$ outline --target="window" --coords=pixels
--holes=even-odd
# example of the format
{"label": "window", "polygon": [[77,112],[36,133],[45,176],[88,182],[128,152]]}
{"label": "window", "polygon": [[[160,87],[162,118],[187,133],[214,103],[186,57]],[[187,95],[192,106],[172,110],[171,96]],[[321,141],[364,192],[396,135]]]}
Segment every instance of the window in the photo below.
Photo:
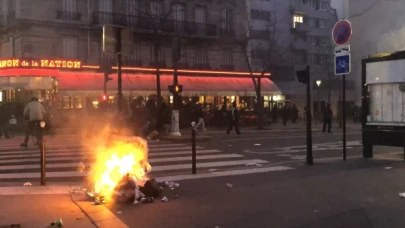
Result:
{"label": "window", "polygon": [[[159,46],[157,47],[158,51],[157,61],[159,62],[163,62],[165,61],[164,48],[163,46]],[[151,57],[152,62],[155,62],[155,45],[151,44],[153,45],[150,45],[150,49]]]}
{"label": "window", "polygon": [[195,63],[198,64],[208,64],[208,52],[206,48],[196,48],[195,51]]}
{"label": "window", "polygon": [[317,7],[317,1],[313,0],[309,0],[309,5],[311,9],[316,9]]}
{"label": "window", "polygon": [[328,4],[327,6],[327,2],[323,1],[319,1],[319,9],[322,10],[327,10]]}
{"label": "window", "polygon": [[77,4],[76,0],[62,0],[62,11],[69,12],[76,12],[77,10]]}
{"label": "window", "polygon": [[302,17],[304,16],[298,15],[294,15],[293,18],[293,28],[296,28],[296,24],[299,23],[303,23],[304,18]]}
{"label": "window", "polygon": [[328,46],[329,44],[329,38],[327,37],[320,37],[320,41],[319,42],[320,46]]}
{"label": "window", "polygon": [[185,19],[185,9],[184,5],[179,3],[175,3],[173,6],[173,16],[175,21],[184,21]]}
{"label": "window", "polygon": [[228,66],[233,65],[233,50],[231,49],[226,48],[224,49],[223,50],[223,65],[224,65]]}
{"label": "window", "polygon": [[254,59],[262,59],[266,58],[266,54],[270,53],[269,52],[268,50],[262,49],[253,49],[251,52],[251,57]]}
{"label": "window", "polygon": [[316,19],[314,18],[309,18],[308,20],[309,26],[313,28],[316,27]]}
{"label": "window", "polygon": [[309,54],[308,57],[308,63],[313,64],[315,64],[317,61],[317,56],[314,54]]}
{"label": "window", "polygon": [[327,21],[324,19],[319,19],[319,27],[322,28],[327,28]]}
{"label": "window", "polygon": [[317,44],[317,40],[315,36],[308,36],[308,42],[312,45],[316,45]]}
{"label": "window", "polygon": [[141,46],[139,41],[138,40],[134,40],[133,45],[132,52],[132,56],[135,60],[139,60],[140,58],[140,48]]}
{"label": "window", "polygon": [[321,55],[320,58],[320,64],[324,64],[328,63],[328,56],[326,55]]}
{"label": "window", "polygon": [[99,0],[99,11],[104,12],[112,12],[113,7],[113,3],[112,0]]}
{"label": "window", "polygon": [[294,62],[297,63],[302,63],[303,61],[303,59],[301,53],[295,53],[294,56]]}
{"label": "window", "polygon": [[158,16],[162,14],[163,13],[162,6],[161,2],[160,1],[152,0],[154,1],[150,1],[150,14],[153,16]]}
{"label": "window", "polygon": [[77,43],[78,43],[77,37],[71,36],[65,36],[62,38],[63,56],[64,58],[69,59],[77,59],[78,55],[77,56],[78,51],[78,47]]}
{"label": "window", "polygon": [[255,20],[259,20],[270,21],[270,13],[269,11],[265,11],[252,9],[250,13],[251,15],[251,19]]}
{"label": "window", "polygon": [[125,4],[124,8],[127,14],[130,15],[136,15],[139,8],[139,1],[137,0],[125,0]]}
{"label": "window", "polygon": [[232,10],[230,9],[222,9],[221,12],[221,28],[227,30],[231,30],[233,27],[233,23]]}
{"label": "window", "polygon": [[206,15],[206,8],[201,6],[196,6],[195,11],[195,15],[196,29],[198,34],[205,34]]}

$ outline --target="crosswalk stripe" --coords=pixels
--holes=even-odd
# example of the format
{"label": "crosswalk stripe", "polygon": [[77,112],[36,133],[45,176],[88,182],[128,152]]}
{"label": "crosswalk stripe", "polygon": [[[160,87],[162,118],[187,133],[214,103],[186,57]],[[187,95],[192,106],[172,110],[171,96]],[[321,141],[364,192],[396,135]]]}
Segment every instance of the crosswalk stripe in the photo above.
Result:
{"label": "crosswalk stripe", "polygon": [[[250,160],[227,161],[221,162],[217,162],[197,163],[197,168],[203,168],[224,167],[231,166],[242,165],[250,163],[263,164],[270,163],[264,160],[258,159],[248,159]],[[87,177],[90,172],[68,171],[62,172],[47,172],[46,175],[49,178],[56,177],[60,178],[65,177]],[[4,173],[0,175],[0,179],[15,179],[38,178],[40,177],[40,173]],[[156,172],[174,170],[191,169],[191,164],[182,164],[178,165],[170,165],[156,166],[152,167],[152,172],[154,171]]]}
{"label": "crosswalk stripe", "polygon": [[[149,159],[149,163],[156,162],[161,162],[182,161],[186,161],[191,160],[191,156],[188,156],[184,157],[180,157],[160,158],[155,158]],[[15,163],[22,162],[40,162],[40,158],[31,158],[23,159],[25,158],[21,159],[17,159],[1,160],[0,163],[1,164]],[[221,158],[226,158],[226,156],[233,157],[243,157],[242,155],[232,154],[227,154],[223,155],[213,155],[197,156],[198,159],[210,159]],[[52,157],[50,158],[46,158],[46,161],[53,162],[57,162],[70,161],[75,159],[71,157]],[[83,160],[95,160],[95,156],[84,156]]]}
{"label": "crosswalk stripe", "polygon": [[[191,146],[187,145],[183,145],[185,146],[174,147],[170,147],[160,148],[156,147],[152,148],[149,148],[148,152],[167,151],[187,150],[191,150]],[[71,149],[65,148],[45,148],[46,153],[47,152],[58,152],[85,151],[93,151],[92,149],[88,148],[69,148]],[[5,151],[1,152],[0,150],[0,155],[23,154],[21,153],[38,153],[39,149],[38,148],[32,149],[26,149],[22,148],[21,150]],[[202,147],[200,146],[196,146],[196,149],[202,149]]]}
{"label": "crosswalk stripe", "polygon": [[[80,157],[88,155],[97,155],[97,152],[85,151],[73,151],[71,152],[50,152],[46,153],[46,157],[68,156],[73,157]],[[27,154],[20,154],[0,155],[0,162],[1,164],[1,160],[17,158],[33,158],[40,157],[40,154],[37,152],[33,153]],[[191,150],[187,151],[175,152],[158,152],[154,153],[154,152],[148,154],[149,157],[164,156],[178,155],[182,155],[191,154]],[[201,149],[196,151],[197,154],[210,153],[218,153],[222,152],[222,151],[214,149]]]}
{"label": "crosswalk stripe", "polygon": [[[28,165],[14,165],[0,166],[0,171],[11,170],[37,169],[40,168],[40,164],[32,164]],[[76,162],[73,163],[56,163],[46,164],[46,168],[48,169],[57,168],[72,168],[77,169],[83,164]],[[208,160],[216,159],[231,158],[240,158],[244,157],[243,155],[235,154],[223,154],[225,155],[207,156],[197,156],[197,159]],[[155,162],[164,162],[187,161],[191,161],[191,157],[177,157],[173,159],[149,159],[149,162],[153,164]],[[158,166],[152,166],[153,171],[156,167],[160,167]],[[92,162],[87,165],[92,165]]]}

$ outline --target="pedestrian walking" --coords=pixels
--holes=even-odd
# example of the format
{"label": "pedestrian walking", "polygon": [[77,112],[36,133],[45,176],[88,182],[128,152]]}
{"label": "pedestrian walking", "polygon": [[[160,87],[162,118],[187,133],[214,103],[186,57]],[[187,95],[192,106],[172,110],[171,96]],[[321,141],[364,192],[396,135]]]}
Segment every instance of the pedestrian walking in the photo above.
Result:
{"label": "pedestrian walking", "polygon": [[240,135],[241,134],[239,128],[239,112],[236,107],[236,102],[233,102],[230,110],[228,113],[228,127],[226,133],[228,136],[231,130],[232,132],[233,127],[235,127],[235,130],[238,135]]}
{"label": "pedestrian walking", "polygon": [[198,129],[199,126],[202,126],[202,130],[206,130],[205,126],[204,117],[204,111],[202,107],[202,104],[200,103],[198,103],[196,109],[196,115],[198,119],[198,123],[196,124],[195,129]]}
{"label": "pedestrian walking", "polygon": [[10,138],[9,134],[8,133],[9,125],[9,121],[11,117],[9,111],[9,110],[6,104],[4,104],[0,106],[0,137],[1,139],[3,132],[5,137],[6,138]]}
{"label": "pedestrian walking", "polygon": [[28,124],[26,133],[24,143],[21,144],[22,147],[26,147],[28,146],[28,142],[31,132],[35,130],[36,126],[37,128],[39,124],[43,119],[44,121],[44,116],[46,112],[44,107],[43,106],[36,97],[33,97],[29,103],[25,106],[23,114],[24,118],[28,120]]}
{"label": "pedestrian walking", "polygon": [[282,111],[283,125],[286,126],[289,118],[290,116],[291,111],[288,104],[285,104],[285,105]]}
{"label": "pedestrian walking", "polygon": [[323,118],[323,133],[325,133],[326,127],[327,125],[328,127],[328,133],[331,133],[331,124],[333,115],[332,110],[330,107],[330,106],[329,102],[325,108],[324,107]]}
{"label": "pedestrian walking", "polygon": [[291,120],[292,118],[292,123],[296,123],[297,119],[298,119],[298,115],[299,111],[296,106],[295,104],[294,104],[291,111],[292,116]]}

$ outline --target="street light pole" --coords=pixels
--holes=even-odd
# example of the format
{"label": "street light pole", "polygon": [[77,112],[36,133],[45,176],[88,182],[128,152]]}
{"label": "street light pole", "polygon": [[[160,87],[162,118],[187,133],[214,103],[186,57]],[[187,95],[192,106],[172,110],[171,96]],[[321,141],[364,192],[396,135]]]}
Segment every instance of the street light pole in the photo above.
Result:
{"label": "street light pole", "polygon": [[179,117],[180,101],[179,92],[181,92],[179,88],[183,88],[182,87],[178,85],[178,74],[177,70],[178,66],[178,63],[180,59],[180,38],[177,36],[172,38],[172,56],[174,72],[173,75],[173,85],[171,86],[172,90],[173,98],[173,109],[172,113],[171,130],[170,135],[179,137],[181,135],[179,127]]}

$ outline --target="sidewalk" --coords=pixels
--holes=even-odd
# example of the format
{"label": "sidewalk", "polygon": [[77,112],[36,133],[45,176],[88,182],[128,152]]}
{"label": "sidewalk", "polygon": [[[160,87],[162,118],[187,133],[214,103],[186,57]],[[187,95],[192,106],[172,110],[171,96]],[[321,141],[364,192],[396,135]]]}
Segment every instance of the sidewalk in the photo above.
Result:
{"label": "sidewalk", "polygon": [[56,221],[60,218],[63,222],[63,227],[70,228],[90,228],[95,227],[89,219],[76,204],[72,202],[70,196],[66,194],[64,195],[38,195],[32,194],[30,195],[10,195],[12,196],[1,195],[0,198],[1,203],[0,206],[0,227],[9,227],[13,224],[19,224],[23,228],[33,228],[50,227],[51,223]]}

